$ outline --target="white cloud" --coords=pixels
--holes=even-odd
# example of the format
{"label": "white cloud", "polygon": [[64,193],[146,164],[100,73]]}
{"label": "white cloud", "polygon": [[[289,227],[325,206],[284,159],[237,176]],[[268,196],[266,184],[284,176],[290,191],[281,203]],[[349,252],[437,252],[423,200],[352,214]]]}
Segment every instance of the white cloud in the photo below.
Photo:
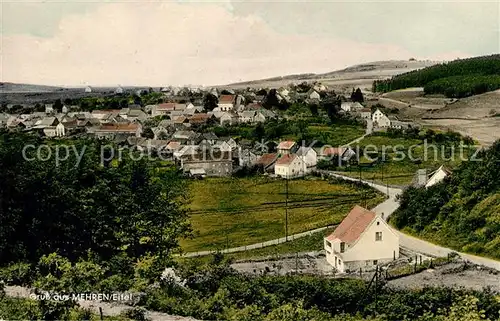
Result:
{"label": "white cloud", "polygon": [[[58,30],[52,38],[41,38],[24,35],[2,35],[2,81],[23,82],[59,85],[117,85],[216,84],[294,73],[311,72],[326,72],[352,64],[368,61],[390,59],[406,59],[415,55],[396,45],[386,44],[365,44],[347,40],[309,35],[286,35],[278,33],[256,15],[235,16],[223,6],[212,4],[145,3],[126,2],[107,4],[85,14],[65,16],[60,22]],[[453,52],[452,58],[465,54]]]}

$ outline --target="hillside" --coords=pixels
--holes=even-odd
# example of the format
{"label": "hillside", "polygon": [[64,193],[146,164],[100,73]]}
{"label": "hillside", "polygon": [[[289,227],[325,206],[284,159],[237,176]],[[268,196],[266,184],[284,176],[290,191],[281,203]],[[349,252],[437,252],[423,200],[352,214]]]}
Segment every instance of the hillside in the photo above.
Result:
{"label": "hillside", "polygon": [[443,94],[447,97],[452,98],[460,98],[480,94],[489,91],[495,90],[500,88],[500,55],[491,55],[457,60],[440,64],[394,76],[390,79],[386,80],[378,80],[373,83],[373,91],[384,92],[411,87],[424,87],[425,94]]}
{"label": "hillside", "polygon": [[0,82],[0,94],[7,93],[17,93],[48,92],[52,92],[61,91],[64,89],[60,87],[40,85],[26,84],[21,84],[5,82]]}
{"label": "hillside", "polygon": [[400,201],[401,205],[391,218],[392,223],[398,228],[407,230],[411,233],[457,250],[490,257],[500,259],[500,173],[497,168],[500,161],[500,141],[497,141],[490,149],[480,152],[476,161],[465,162],[445,181],[429,188],[409,188],[403,194]]}
{"label": "hillside", "polygon": [[322,83],[337,90],[350,89],[354,86],[368,89],[371,89],[372,81],[386,78],[437,64],[438,62],[431,61],[405,60],[391,60],[387,61],[379,61],[366,63],[355,65],[339,70],[317,74],[310,73],[306,74],[290,75],[230,84],[224,87],[239,88],[244,88],[248,87],[259,88],[278,88],[293,83],[299,83],[304,81],[311,82],[317,81]]}

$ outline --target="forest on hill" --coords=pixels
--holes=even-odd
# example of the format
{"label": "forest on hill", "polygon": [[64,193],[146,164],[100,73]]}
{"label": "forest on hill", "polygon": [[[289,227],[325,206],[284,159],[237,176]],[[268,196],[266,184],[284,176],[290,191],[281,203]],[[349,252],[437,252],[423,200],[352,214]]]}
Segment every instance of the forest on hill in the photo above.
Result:
{"label": "forest on hill", "polygon": [[492,147],[487,150],[480,151],[475,160],[464,162],[444,181],[429,188],[421,188],[409,187],[400,198],[400,208],[391,216],[391,221],[398,229],[405,229],[424,238],[460,251],[473,253],[500,259],[500,173],[499,169],[500,159],[500,141],[497,141]]}
{"label": "forest on hill", "polygon": [[457,60],[398,75],[386,80],[378,80],[373,82],[373,92],[387,92],[395,90],[413,87],[424,87],[425,94],[442,94],[450,98],[461,98],[479,94],[489,91],[495,90],[500,88],[500,55],[496,55],[484,56]]}

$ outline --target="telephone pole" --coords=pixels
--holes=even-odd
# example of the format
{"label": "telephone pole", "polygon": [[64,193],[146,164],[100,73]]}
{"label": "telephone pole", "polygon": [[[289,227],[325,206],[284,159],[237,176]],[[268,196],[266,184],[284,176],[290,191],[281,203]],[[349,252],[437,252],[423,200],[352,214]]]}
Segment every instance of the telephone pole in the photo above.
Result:
{"label": "telephone pole", "polygon": [[285,192],[286,196],[285,203],[285,239],[287,243],[288,241],[288,179],[285,179]]}

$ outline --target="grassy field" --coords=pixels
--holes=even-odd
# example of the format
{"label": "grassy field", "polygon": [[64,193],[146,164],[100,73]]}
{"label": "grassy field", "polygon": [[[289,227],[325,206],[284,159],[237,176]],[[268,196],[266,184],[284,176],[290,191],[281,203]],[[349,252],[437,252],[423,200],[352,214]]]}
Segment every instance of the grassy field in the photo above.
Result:
{"label": "grassy field", "polygon": [[[318,251],[322,250],[324,247],[324,237],[332,233],[334,229],[326,229],[325,231],[319,232],[291,241],[277,245],[265,247],[264,248],[226,254],[223,257],[231,259],[234,261],[265,258],[266,257],[305,252]],[[204,256],[195,258],[180,258],[180,260],[196,260],[205,263],[213,261],[214,257],[213,255]]]}
{"label": "grassy field", "polygon": [[[418,169],[426,168],[432,170],[439,168],[443,164],[452,169],[461,163],[458,147],[455,151],[453,158],[450,148],[443,146],[439,146],[435,149],[430,144],[424,145],[423,141],[415,139],[393,138],[382,136],[367,136],[360,142],[359,147],[360,155],[363,155],[364,151],[374,151],[375,149],[379,151],[379,159],[383,153],[386,159],[381,162],[376,162],[371,166],[362,166],[361,171],[361,177],[366,180],[374,180],[380,183],[394,185],[407,185],[411,183]],[[359,178],[360,174],[359,166],[355,165],[348,168],[344,168],[342,173],[348,176]],[[361,164],[367,164],[371,162],[367,157],[360,157]],[[377,152],[370,157],[373,159],[377,157]],[[463,156],[467,156],[469,152],[465,151]],[[386,147],[385,152],[382,153],[384,145]],[[414,160],[409,158],[410,154]],[[404,160],[402,156],[404,152]]]}
{"label": "grassy field", "polygon": [[330,146],[335,147],[341,146],[350,142],[364,135],[366,130],[360,125],[356,125],[340,124],[338,125],[334,124],[331,126],[324,126],[320,125],[316,126],[309,126],[308,129],[312,136],[316,138],[325,144]]}
{"label": "grassy field", "polygon": [[[193,238],[182,240],[181,245],[184,251],[189,252],[204,250],[213,250],[252,244],[278,238],[285,236],[285,181],[261,177],[240,179],[234,178],[215,178],[193,181],[190,186],[191,201],[189,206],[190,218],[195,234]],[[362,188],[348,183],[337,183],[333,184],[317,178],[289,181],[288,222],[288,231],[289,235],[340,222],[355,204],[365,205],[370,208],[381,202],[384,198],[381,194],[367,187]]]}

